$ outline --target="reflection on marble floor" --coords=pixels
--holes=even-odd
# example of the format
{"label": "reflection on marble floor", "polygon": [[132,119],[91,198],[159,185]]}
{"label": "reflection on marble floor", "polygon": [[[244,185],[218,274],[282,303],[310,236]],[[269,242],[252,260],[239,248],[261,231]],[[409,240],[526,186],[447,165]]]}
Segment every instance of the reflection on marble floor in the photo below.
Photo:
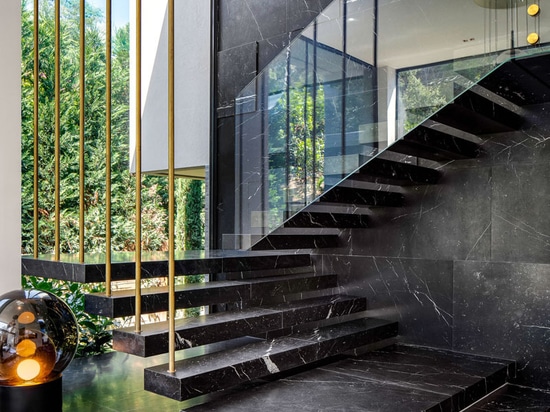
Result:
{"label": "reflection on marble floor", "polygon": [[[294,411],[332,411],[415,412],[427,410],[458,411],[469,396],[482,397],[485,387],[498,386],[507,373],[513,373],[513,364],[464,355],[449,354],[441,351],[403,346],[355,357],[343,358],[292,374],[281,375],[279,379],[259,380],[233,390],[197,398],[191,401],[179,402],[143,391],[143,369],[148,366],[165,363],[165,356],[160,356],[144,359],[120,353],[114,353],[88,358],[75,359],[64,374],[64,412],[131,411],[186,411],[191,412],[214,411],[233,411],[254,412],[261,410]],[[511,386],[505,394],[504,402],[508,402],[512,409],[500,405],[500,409],[480,407],[471,412],[492,411],[546,411],[550,405],[550,393],[532,390],[520,391],[521,387]]]}

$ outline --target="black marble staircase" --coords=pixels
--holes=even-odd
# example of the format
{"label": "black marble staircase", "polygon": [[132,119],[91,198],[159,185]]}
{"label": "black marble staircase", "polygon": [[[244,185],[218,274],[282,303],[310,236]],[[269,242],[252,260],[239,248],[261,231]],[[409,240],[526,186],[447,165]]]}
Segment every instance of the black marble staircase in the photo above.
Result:
{"label": "black marble staircase", "polygon": [[[481,142],[484,135],[518,130],[522,124],[521,106],[550,101],[550,58],[547,53],[535,56],[512,60],[502,65],[431,116],[424,122],[393,143],[385,150],[370,158],[366,158],[365,163],[335,186],[330,188],[316,200],[292,216],[283,224],[283,228],[369,228],[369,218],[367,214],[332,212],[331,206],[349,205],[353,210],[364,208],[374,210],[387,207],[397,208],[406,205],[408,199],[398,188],[403,187],[438,183],[441,174],[437,169],[444,162],[476,158],[484,154]],[[252,248],[256,250],[287,248],[300,243],[300,239],[304,239],[303,248],[309,247],[304,236],[281,236],[279,228],[257,242]],[[323,247],[336,247],[333,234]],[[363,182],[371,183],[371,188],[360,187]],[[321,246],[322,233],[315,240]]]}
{"label": "black marble staircase", "polygon": [[[319,361],[397,336],[397,322],[366,318],[367,303],[365,298],[340,294],[337,274],[315,272],[310,254],[293,251],[212,251],[208,252],[180,252],[176,254],[176,276],[211,274],[210,282],[177,285],[175,296],[177,309],[207,306],[214,312],[198,317],[176,320],[176,350],[185,353],[178,362],[176,374],[166,373],[167,365],[145,370],[145,389],[180,401],[209,392],[221,390],[257,378],[261,378]],[[63,256],[60,263],[47,256],[37,259],[23,257],[22,271],[26,274],[80,282],[96,282],[105,280],[105,264],[101,262],[101,256],[89,256],[86,263],[80,263],[71,256]],[[169,343],[168,322],[144,324],[139,334],[132,327],[113,330],[113,349],[145,358],[168,352]],[[101,292],[85,295],[85,308],[88,313],[114,318],[129,317],[135,315],[135,291],[131,289],[114,290],[110,297]],[[168,306],[168,289],[162,286],[152,286],[141,290],[141,314],[148,314],[167,311]],[[167,274],[167,262],[165,253],[145,253],[141,271],[144,279],[165,278]],[[115,254],[112,268],[115,280],[133,280],[135,269],[131,254]],[[184,350],[202,348],[202,356],[188,358]]]}

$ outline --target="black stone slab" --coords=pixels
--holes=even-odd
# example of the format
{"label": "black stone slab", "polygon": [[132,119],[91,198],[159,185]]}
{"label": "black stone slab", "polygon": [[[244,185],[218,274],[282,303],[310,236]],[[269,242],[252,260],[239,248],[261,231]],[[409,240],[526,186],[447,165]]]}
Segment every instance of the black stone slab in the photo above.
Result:
{"label": "black stone slab", "polygon": [[481,135],[491,133],[498,133],[516,130],[521,126],[522,118],[516,113],[478,94],[468,90],[460,95],[451,103],[445,106],[429,118],[432,120],[472,134]]}
{"label": "black stone slab", "polygon": [[231,387],[257,378],[269,376],[300,366],[308,364],[368,344],[397,335],[397,324],[376,319],[364,319],[318,329],[314,331],[247,345],[235,350],[221,352],[211,355],[176,362],[176,373],[167,372],[167,366],[163,365],[145,369],[144,384],[146,390],[177,400],[182,400]]}
{"label": "black stone slab", "polygon": [[433,391],[443,395],[441,401],[430,406],[426,411],[438,411],[443,410],[458,411],[475,402],[504,384],[515,376],[515,365],[514,361],[472,355],[444,350],[404,345],[396,345],[366,354],[357,359],[350,359],[339,366],[341,372],[345,370],[352,376],[357,369],[361,375],[367,370],[369,380],[383,382],[390,386],[399,386],[422,391]]}
{"label": "black stone slab", "polygon": [[[308,253],[290,253],[266,251],[260,252],[229,250],[212,250],[210,251],[176,251],[175,257],[176,275],[211,274],[213,273],[286,268],[298,266],[309,266],[312,262]],[[78,255],[70,254],[61,255],[60,261],[55,261],[53,255],[41,255],[37,260],[30,256],[23,256],[21,261],[22,269],[22,274],[82,283],[105,282],[105,254],[85,254],[85,263],[79,263]],[[158,277],[164,277],[168,275],[168,252],[142,252],[142,275],[143,279]],[[135,273],[134,254],[129,252],[115,252],[112,257],[112,280],[116,281],[134,279]]]}
{"label": "black stone slab", "polygon": [[364,189],[336,186],[320,197],[320,202],[362,205],[366,205],[374,207],[381,206],[385,206],[398,207],[404,205],[404,198],[401,193]]}
{"label": "black stone slab", "polygon": [[421,125],[409,132],[401,139],[397,141],[387,149],[390,151],[423,158],[436,161],[443,161],[472,158],[477,157],[481,151],[480,147],[475,143],[443,132],[432,128],[426,127]]}
{"label": "black stone slab", "polygon": [[[176,309],[189,308],[220,303],[240,302],[252,299],[266,298],[309,290],[318,290],[337,286],[337,275],[330,275],[298,274],[297,275],[281,276],[269,278],[253,279],[245,281],[216,281],[197,284],[176,285]],[[133,290],[114,291],[109,298],[102,293],[85,295],[85,309],[87,313],[114,318],[118,317],[131,316],[135,314],[135,298]],[[168,291],[166,287],[142,289],[141,303],[142,303],[141,313],[152,313],[168,310]]]}
{"label": "black stone slab", "polygon": [[[518,105],[526,105],[542,103],[550,101],[550,80],[547,69],[550,65],[550,59],[548,55],[544,55],[522,59],[509,61],[491,73],[479,82],[481,86]],[[540,70],[541,67],[545,69]]]}
{"label": "black stone slab", "polygon": [[[280,329],[364,311],[366,310],[366,299],[356,297],[331,295],[326,297],[316,298],[264,307],[252,307],[239,311],[222,312],[203,316],[176,320],[176,350],[179,350],[248,335],[256,335],[263,332]],[[159,322],[154,324],[143,325],[141,333],[136,333],[132,327],[113,330],[113,349],[139,356],[146,357],[168,352],[168,322]]]}
{"label": "black stone slab", "polygon": [[374,182],[384,184],[390,184],[404,186],[426,184],[433,184],[437,183],[441,175],[437,170],[405,163],[379,158],[373,158],[356,172],[347,178],[353,180]]}
{"label": "black stone slab", "polygon": [[[471,404],[471,399],[478,400],[492,385],[505,382],[505,373],[507,369],[513,370],[513,363],[496,359],[469,356],[457,353],[426,348],[395,345],[379,351],[367,353],[358,357],[341,360],[272,382],[229,394],[221,394],[203,405],[184,409],[190,412],[215,411],[249,411],[260,410],[260,405],[269,410],[294,410],[292,405],[300,405],[300,410],[311,412],[323,411],[430,412],[458,412],[463,404]],[[483,387],[486,381],[489,386]]]}
{"label": "black stone slab", "polygon": [[298,213],[284,223],[284,227],[316,227],[339,228],[368,228],[368,218],[366,215],[356,214],[333,213],[313,212],[308,212],[306,211]]}
{"label": "black stone slab", "polygon": [[542,390],[510,384],[506,384],[485,398],[464,410],[464,412],[501,412],[505,411],[532,412],[546,412],[550,411],[550,392]]}

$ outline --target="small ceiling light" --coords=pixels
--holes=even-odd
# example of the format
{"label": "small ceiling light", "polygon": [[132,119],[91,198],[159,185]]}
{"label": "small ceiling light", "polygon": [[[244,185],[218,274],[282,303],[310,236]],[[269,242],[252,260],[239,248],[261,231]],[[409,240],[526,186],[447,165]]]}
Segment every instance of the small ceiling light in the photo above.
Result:
{"label": "small ceiling light", "polygon": [[527,42],[532,45],[537,44],[539,40],[539,36],[538,34],[533,32],[534,33],[530,33],[527,37]]}
{"label": "small ceiling light", "polygon": [[540,8],[539,5],[535,4],[533,4],[528,7],[527,12],[530,16],[535,16],[540,12]]}

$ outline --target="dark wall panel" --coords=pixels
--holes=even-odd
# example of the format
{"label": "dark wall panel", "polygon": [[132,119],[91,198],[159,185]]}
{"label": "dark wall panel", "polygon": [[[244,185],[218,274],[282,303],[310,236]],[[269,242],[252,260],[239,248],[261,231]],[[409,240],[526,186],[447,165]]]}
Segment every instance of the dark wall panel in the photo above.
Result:
{"label": "dark wall panel", "polygon": [[536,384],[541,387],[550,388],[550,323],[548,315],[550,314],[550,265],[543,264],[498,262],[470,262],[463,261],[455,263],[454,289],[456,298],[454,311],[455,329],[453,346],[456,350],[514,359],[520,361],[519,374],[519,383],[526,385]]}
{"label": "dark wall panel", "polygon": [[399,322],[399,334],[406,337],[408,343],[425,344],[430,341],[430,346],[452,349],[453,307],[453,261],[397,258],[351,256],[337,256],[330,258],[325,257],[325,269],[331,273],[338,273],[340,281],[346,284],[346,292],[355,295],[366,296],[369,316],[391,320]]}
{"label": "dark wall panel", "polygon": [[[349,238],[348,246],[323,256],[323,270],[342,272],[345,290],[367,296],[375,315],[399,320],[401,339],[414,343],[455,349],[461,351],[519,360],[520,383],[550,390],[550,235],[550,120],[547,115],[550,105],[530,106],[525,113],[527,120],[520,131],[486,136],[479,140],[486,152],[478,159],[454,162],[440,167],[443,177],[439,185],[403,189],[409,205],[395,210],[372,209],[374,227],[367,229],[354,229],[345,233]],[[454,303],[450,308],[447,299]]]}

